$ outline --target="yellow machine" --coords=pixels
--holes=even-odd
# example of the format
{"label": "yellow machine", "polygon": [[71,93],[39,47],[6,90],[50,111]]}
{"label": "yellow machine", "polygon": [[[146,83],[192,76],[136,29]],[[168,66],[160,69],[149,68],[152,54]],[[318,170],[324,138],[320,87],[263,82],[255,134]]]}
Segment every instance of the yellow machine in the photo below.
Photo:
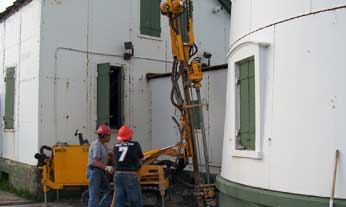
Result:
{"label": "yellow machine", "polygon": [[89,145],[87,141],[82,139],[82,134],[77,130],[75,134],[77,136],[78,134],[80,141],[80,145],[69,145],[66,143],[59,143],[51,147],[43,145],[40,149],[40,153],[35,153],[35,158],[38,159],[38,166],[41,171],[42,177],[41,181],[43,186],[43,190],[45,197],[45,204],[47,201],[47,192],[51,189],[59,190],[65,188],[69,187],[73,187],[88,186],[88,181],[86,177],[86,172],[88,157]]}
{"label": "yellow machine", "polygon": [[[142,188],[153,187],[160,192],[162,199],[162,205],[164,205],[164,198],[170,183],[168,178],[165,174],[166,169],[162,163],[161,156],[170,156],[176,159],[172,164],[175,169],[180,170],[184,169],[192,158],[193,173],[195,189],[195,195],[198,207],[211,207],[216,206],[215,184],[210,183],[209,162],[203,115],[202,110],[194,110],[194,108],[202,108],[200,91],[201,83],[203,76],[201,68],[201,59],[196,56],[198,50],[194,39],[192,15],[192,4],[191,0],[168,0],[161,5],[161,13],[168,17],[170,30],[173,60],[172,71],[172,85],[171,98],[172,104],[180,111],[180,117],[173,119],[179,128],[181,139],[176,145],[161,149],[154,149],[144,153],[144,161],[142,166],[138,172],[138,177],[141,184]],[[45,194],[49,188],[56,189],[60,189],[66,186],[80,186],[87,185],[87,181],[85,177],[88,149],[89,145],[79,135],[81,145],[55,146],[51,149],[53,156],[48,157],[42,152],[38,155],[39,165],[42,170],[42,181]],[[199,155],[203,153],[205,175],[201,168]],[[202,123],[200,127],[194,126],[194,121],[198,115]],[[198,143],[200,138],[203,148],[203,152],[199,152]],[[195,114],[199,111],[200,114]]]}

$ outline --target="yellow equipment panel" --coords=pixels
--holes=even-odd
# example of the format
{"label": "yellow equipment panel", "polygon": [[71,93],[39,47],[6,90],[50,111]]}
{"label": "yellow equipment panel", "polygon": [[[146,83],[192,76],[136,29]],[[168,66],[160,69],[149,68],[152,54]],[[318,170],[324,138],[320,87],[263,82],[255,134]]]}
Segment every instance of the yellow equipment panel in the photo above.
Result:
{"label": "yellow equipment panel", "polygon": [[88,181],[86,177],[86,171],[88,159],[88,155],[89,145],[67,145],[65,146],[54,146],[53,149],[54,162],[53,165],[54,181],[56,184],[69,185],[88,185]]}

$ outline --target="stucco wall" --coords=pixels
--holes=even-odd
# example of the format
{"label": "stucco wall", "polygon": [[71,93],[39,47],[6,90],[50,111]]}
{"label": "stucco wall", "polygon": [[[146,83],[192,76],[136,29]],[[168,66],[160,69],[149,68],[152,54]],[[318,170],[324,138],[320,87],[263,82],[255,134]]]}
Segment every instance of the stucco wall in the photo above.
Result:
{"label": "stucco wall", "polygon": [[40,39],[40,33],[41,5],[39,1],[33,1],[0,23],[0,78],[1,116],[4,116],[5,90],[5,85],[4,78],[6,73],[6,69],[10,67],[15,67],[15,85],[14,130],[3,130],[3,121],[1,121],[0,150],[1,157],[12,159],[23,163],[34,164],[33,155],[38,150],[38,91]]}

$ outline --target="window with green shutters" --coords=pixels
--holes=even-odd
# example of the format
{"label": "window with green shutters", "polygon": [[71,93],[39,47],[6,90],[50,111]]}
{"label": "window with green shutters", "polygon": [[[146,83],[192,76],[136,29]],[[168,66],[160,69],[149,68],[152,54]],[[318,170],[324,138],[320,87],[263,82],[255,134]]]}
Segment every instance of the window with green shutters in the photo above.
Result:
{"label": "window with green shutters", "polygon": [[102,64],[98,64],[97,69],[98,73],[97,80],[97,126],[103,124],[107,124],[113,129],[119,129],[124,123],[124,71],[123,67],[116,66],[112,66],[108,63],[104,63]]}
{"label": "window with green shutters", "polygon": [[5,84],[5,107],[4,124],[4,128],[7,129],[13,129],[14,127],[14,111],[15,91],[15,68],[13,67],[9,68],[8,67],[6,71]]}
{"label": "window with green shutters", "polygon": [[155,37],[160,37],[161,35],[161,19],[160,6],[161,0],[140,0],[140,32],[141,34]]}
{"label": "window with green shutters", "polygon": [[256,115],[255,106],[255,72],[254,59],[250,58],[238,64],[239,66],[239,79],[238,84],[240,92],[239,98],[240,108],[240,128],[239,133],[240,139],[240,145],[246,149],[244,150],[255,150],[255,141],[256,143],[255,136],[256,131],[255,122],[255,113]]}

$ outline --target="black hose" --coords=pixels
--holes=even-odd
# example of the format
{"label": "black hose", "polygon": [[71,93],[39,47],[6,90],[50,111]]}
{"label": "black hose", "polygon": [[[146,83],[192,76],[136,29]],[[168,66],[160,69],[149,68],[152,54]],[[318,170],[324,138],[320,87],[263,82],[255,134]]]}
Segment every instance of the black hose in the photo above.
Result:
{"label": "black hose", "polygon": [[189,53],[189,57],[191,58],[198,53],[198,48],[196,44],[194,42],[193,44],[190,48]]}
{"label": "black hose", "polygon": [[52,147],[45,145],[44,145],[40,147],[40,154],[44,154],[44,150],[52,151]]}
{"label": "black hose", "polygon": [[174,62],[172,68],[172,74],[171,78],[172,86],[170,97],[172,103],[176,108],[180,110],[181,113],[183,113],[183,106],[184,100],[183,100],[181,92],[178,81],[179,81],[181,74],[181,70],[177,71],[178,62],[177,61],[175,57]]}
{"label": "black hose", "polygon": [[171,14],[167,17],[169,17],[169,21],[170,25],[173,29],[176,34],[177,34],[178,36],[179,32],[175,27],[174,24],[174,20]]}

